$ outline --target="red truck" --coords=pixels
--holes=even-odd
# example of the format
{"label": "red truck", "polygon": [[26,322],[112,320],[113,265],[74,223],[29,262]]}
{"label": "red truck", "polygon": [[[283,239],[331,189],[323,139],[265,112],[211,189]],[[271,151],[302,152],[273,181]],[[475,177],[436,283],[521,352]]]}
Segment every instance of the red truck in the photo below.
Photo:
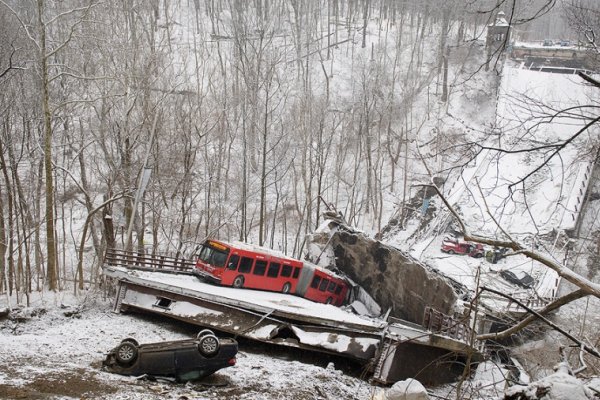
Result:
{"label": "red truck", "polygon": [[453,254],[468,255],[475,258],[479,258],[484,257],[485,251],[482,245],[478,243],[461,242],[456,239],[446,237],[442,242],[441,251],[449,254]]}

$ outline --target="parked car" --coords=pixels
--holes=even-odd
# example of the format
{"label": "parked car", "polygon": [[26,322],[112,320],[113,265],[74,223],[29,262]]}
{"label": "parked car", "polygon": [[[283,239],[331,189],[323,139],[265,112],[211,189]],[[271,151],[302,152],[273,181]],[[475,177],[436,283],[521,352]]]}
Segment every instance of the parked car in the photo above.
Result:
{"label": "parked car", "polygon": [[107,371],[120,374],[137,376],[142,375],[172,377],[181,382],[195,380],[209,375],[221,369],[235,365],[238,348],[237,342],[233,339],[227,338],[217,338],[212,331],[206,329],[199,332],[196,338],[183,340],[144,344],[140,344],[133,338],[124,339],[121,343],[110,351],[102,364]]}
{"label": "parked car", "polygon": [[508,270],[500,270],[500,275],[509,282],[525,288],[530,288],[534,286],[535,281],[533,277],[527,273],[523,271],[519,271],[515,272]]}
{"label": "parked car", "polygon": [[477,258],[484,257],[485,251],[482,245],[477,243],[461,242],[455,239],[446,237],[442,242],[441,251],[450,254],[459,254],[463,255],[466,254],[472,257]]}

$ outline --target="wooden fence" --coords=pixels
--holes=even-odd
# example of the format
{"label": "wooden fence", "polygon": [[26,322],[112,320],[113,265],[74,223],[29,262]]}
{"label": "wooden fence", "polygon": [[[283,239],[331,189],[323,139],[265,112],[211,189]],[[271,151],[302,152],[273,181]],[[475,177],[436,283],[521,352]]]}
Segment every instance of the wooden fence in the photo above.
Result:
{"label": "wooden fence", "polygon": [[118,249],[107,249],[105,255],[104,264],[108,266],[118,266],[135,269],[155,271],[176,272],[192,272],[195,264],[195,261],[184,258],[178,258],[161,255],[156,255]]}

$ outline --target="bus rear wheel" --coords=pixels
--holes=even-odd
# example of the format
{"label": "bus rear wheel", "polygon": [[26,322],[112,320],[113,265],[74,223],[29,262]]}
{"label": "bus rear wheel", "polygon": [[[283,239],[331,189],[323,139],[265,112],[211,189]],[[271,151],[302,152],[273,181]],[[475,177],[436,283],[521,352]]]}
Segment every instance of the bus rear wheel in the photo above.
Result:
{"label": "bus rear wheel", "polygon": [[282,292],[282,293],[286,293],[284,294],[290,293],[291,288],[291,284],[288,282],[287,282],[283,285]]}
{"label": "bus rear wheel", "polygon": [[234,279],[232,286],[235,288],[242,288],[244,283],[244,277],[240,275]]}

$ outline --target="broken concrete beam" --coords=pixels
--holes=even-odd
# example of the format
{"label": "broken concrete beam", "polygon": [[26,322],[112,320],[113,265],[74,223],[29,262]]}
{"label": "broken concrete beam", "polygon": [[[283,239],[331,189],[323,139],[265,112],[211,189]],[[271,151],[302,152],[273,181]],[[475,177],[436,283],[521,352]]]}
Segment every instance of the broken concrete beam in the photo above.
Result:
{"label": "broken concrete beam", "polygon": [[420,324],[422,324],[425,307],[429,306],[445,314],[452,314],[453,307],[457,299],[457,295],[452,286],[445,278],[431,271],[425,266],[399,250],[367,237],[359,233],[345,231],[341,229],[334,233],[329,242],[335,256],[336,267],[365,289],[378,303],[384,310],[391,308],[391,316]]}

